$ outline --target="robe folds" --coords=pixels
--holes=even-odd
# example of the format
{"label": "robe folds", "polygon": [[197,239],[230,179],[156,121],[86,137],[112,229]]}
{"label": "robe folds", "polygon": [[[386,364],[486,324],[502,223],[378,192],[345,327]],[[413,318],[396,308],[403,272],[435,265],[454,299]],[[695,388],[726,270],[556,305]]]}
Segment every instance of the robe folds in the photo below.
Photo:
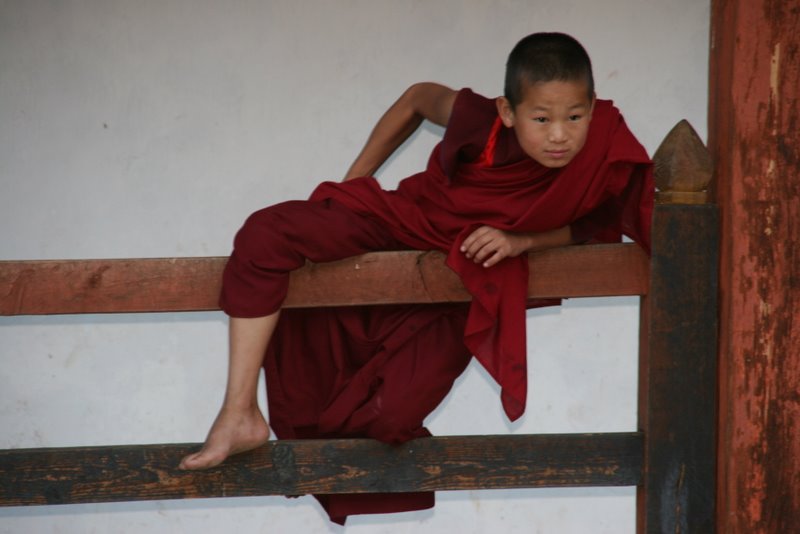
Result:
{"label": "robe folds", "polygon": [[[423,426],[423,419],[441,402],[474,355],[501,387],[502,405],[509,419],[517,419],[524,412],[527,389],[525,312],[528,272],[527,257],[507,258],[489,269],[475,264],[460,252],[461,242],[482,224],[514,232],[546,231],[570,225],[574,237],[612,242],[626,234],[648,250],[654,190],[651,161],[610,101],[596,101],[585,146],[565,168],[545,168],[523,153],[514,132],[501,124],[494,102],[463,88],[458,95],[443,139],[432,152],[426,170],[403,180],[395,191],[384,191],[373,177],[320,184],[307,202],[287,203],[255,213],[238,234],[224,277],[220,305],[231,317],[251,317],[276,312],[286,294],[289,272],[306,261],[329,261],[371,250],[403,249],[440,250],[473,297],[471,303],[284,310],[264,359],[271,426],[279,438],[370,437],[394,444],[430,434]],[[424,509],[433,505],[432,493],[316,496],[334,522],[343,523],[348,515]]]}
{"label": "robe folds", "polygon": [[[344,183],[323,182],[312,195],[311,199],[332,198],[359,213],[380,219],[399,240],[417,249],[438,249],[448,254],[447,263],[459,276],[473,298],[464,335],[465,344],[502,388],[502,404],[510,420],[518,419],[525,410],[527,380],[525,318],[528,266],[526,255],[508,258],[487,270],[461,254],[460,245],[471,232],[483,225],[514,232],[535,232],[557,229],[590,216],[596,209],[607,217],[610,203],[618,215],[607,221],[599,236],[605,240],[617,240],[623,232],[648,249],[653,200],[652,165],[644,149],[627,128],[619,111],[608,101],[597,99],[585,146],[565,168],[546,168],[523,153],[512,130],[503,128],[492,101],[463,89],[457,98],[443,142],[434,149],[426,170],[402,181],[396,191],[385,192],[374,178],[367,177]],[[462,108],[470,106],[485,114],[491,127],[487,135]],[[465,161],[476,142],[468,134],[474,132],[483,148],[475,161]]]}

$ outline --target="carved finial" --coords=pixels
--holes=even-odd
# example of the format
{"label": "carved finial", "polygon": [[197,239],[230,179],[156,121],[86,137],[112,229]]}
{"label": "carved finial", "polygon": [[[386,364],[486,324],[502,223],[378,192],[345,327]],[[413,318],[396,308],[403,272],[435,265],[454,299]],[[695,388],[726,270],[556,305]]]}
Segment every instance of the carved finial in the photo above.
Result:
{"label": "carved finial", "polygon": [[698,135],[687,120],[681,120],[667,135],[653,156],[655,181],[659,192],[658,198],[660,202],[673,203],[706,203],[706,191],[712,177],[712,160],[709,152]]}

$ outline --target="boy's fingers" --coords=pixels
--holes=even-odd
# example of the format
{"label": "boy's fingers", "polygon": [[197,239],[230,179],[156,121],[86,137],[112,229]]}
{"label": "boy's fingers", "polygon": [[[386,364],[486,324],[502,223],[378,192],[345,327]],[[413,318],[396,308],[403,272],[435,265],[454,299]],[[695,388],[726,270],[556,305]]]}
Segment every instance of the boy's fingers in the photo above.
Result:
{"label": "boy's fingers", "polygon": [[505,258],[511,256],[512,252],[509,244],[498,241],[491,241],[485,245],[475,257],[474,260],[477,263],[482,263],[484,267],[489,267],[498,263]]}
{"label": "boy's fingers", "polygon": [[483,263],[483,267],[490,267],[496,264],[505,257],[498,249],[491,257],[490,257]]}
{"label": "boy's fingers", "polygon": [[[474,259],[476,263],[486,262],[491,260],[493,264],[498,262],[504,255],[502,252],[502,248],[499,243],[492,240],[485,243],[476,253]],[[499,254],[500,258],[496,258]]]}
{"label": "boy's fingers", "polygon": [[466,251],[471,248],[477,239],[486,233],[486,232],[489,227],[483,226],[478,228],[469,234],[464,240],[461,247],[461,251]]}
{"label": "boy's fingers", "polygon": [[468,257],[474,256],[487,242],[484,232],[479,232],[480,228],[467,237],[464,241],[461,248],[462,252],[465,252]]}

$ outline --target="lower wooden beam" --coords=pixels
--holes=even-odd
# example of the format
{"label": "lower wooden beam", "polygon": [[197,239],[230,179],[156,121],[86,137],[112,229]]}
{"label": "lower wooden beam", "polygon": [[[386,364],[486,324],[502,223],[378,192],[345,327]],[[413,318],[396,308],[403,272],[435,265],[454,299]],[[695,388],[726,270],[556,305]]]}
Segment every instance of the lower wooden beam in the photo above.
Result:
{"label": "lower wooden beam", "polygon": [[473,436],[421,438],[396,446],[363,439],[272,441],[259,449],[233,457],[221,466],[202,472],[179,471],[176,467],[183,456],[197,449],[200,444],[150,445],[4,450],[0,453],[0,506],[64,504],[216,497],[352,493],[372,493],[506,488],[577,486],[633,486],[641,482],[643,438],[639,433]]}

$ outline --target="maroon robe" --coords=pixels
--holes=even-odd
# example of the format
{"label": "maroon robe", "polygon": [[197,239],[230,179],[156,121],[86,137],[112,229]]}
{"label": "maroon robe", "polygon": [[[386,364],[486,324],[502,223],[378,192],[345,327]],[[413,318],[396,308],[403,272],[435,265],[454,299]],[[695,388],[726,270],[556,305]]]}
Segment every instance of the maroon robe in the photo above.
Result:
{"label": "maroon robe", "polygon": [[[510,231],[545,231],[571,224],[573,235],[605,241],[619,240],[622,231],[647,248],[653,195],[650,159],[629,131],[618,111],[607,100],[596,103],[585,147],[564,169],[548,169],[524,154],[512,130],[502,127],[493,101],[464,89],[458,94],[443,141],[434,149],[426,171],[403,180],[396,191],[384,191],[373,178],[365,177],[342,183],[327,182],[317,187],[309,202],[280,205],[260,219],[263,228],[281,227],[281,237],[262,248],[270,250],[296,248],[282,267],[264,266],[239,252],[249,247],[239,235],[225,278],[221,305],[231,316],[258,316],[277,310],[284,297],[288,270],[308,259],[322,262],[370,250],[397,248],[438,249],[448,254],[447,264],[458,273],[473,296],[472,304],[358,307],[329,309],[284,310],[265,359],[270,423],[278,438],[369,437],[394,443],[430,434],[422,425],[424,418],[438,405],[474,354],[501,386],[503,407],[512,420],[523,414],[526,396],[526,357],[525,316],[528,263],[524,257],[508,258],[488,269],[475,264],[458,250],[465,236],[483,224]],[[415,494],[317,496],[334,522],[343,523],[347,515],[412,510],[433,506],[433,494]]]}
{"label": "maroon robe", "polygon": [[[525,255],[506,259],[487,269],[468,259],[459,250],[464,239],[482,224],[513,232],[538,232],[560,228],[586,217],[598,209],[607,217],[609,203],[617,207],[617,216],[607,222],[603,237],[619,239],[621,230],[648,249],[653,200],[652,166],[645,150],[629,131],[619,112],[610,101],[596,101],[585,146],[565,168],[545,168],[522,151],[513,130],[502,127],[493,102],[464,89],[458,95],[444,139],[434,150],[426,170],[402,181],[397,191],[385,192],[374,178],[364,178],[344,183],[322,183],[311,198],[333,198],[359,213],[380,219],[398,240],[420,249],[438,249],[448,253],[447,264],[458,274],[473,297],[465,334],[466,345],[501,386],[503,406],[511,421],[521,416],[525,408],[527,372],[526,366],[525,309],[529,266]],[[474,159],[476,147],[482,147],[477,159],[470,160],[470,150]]]}

